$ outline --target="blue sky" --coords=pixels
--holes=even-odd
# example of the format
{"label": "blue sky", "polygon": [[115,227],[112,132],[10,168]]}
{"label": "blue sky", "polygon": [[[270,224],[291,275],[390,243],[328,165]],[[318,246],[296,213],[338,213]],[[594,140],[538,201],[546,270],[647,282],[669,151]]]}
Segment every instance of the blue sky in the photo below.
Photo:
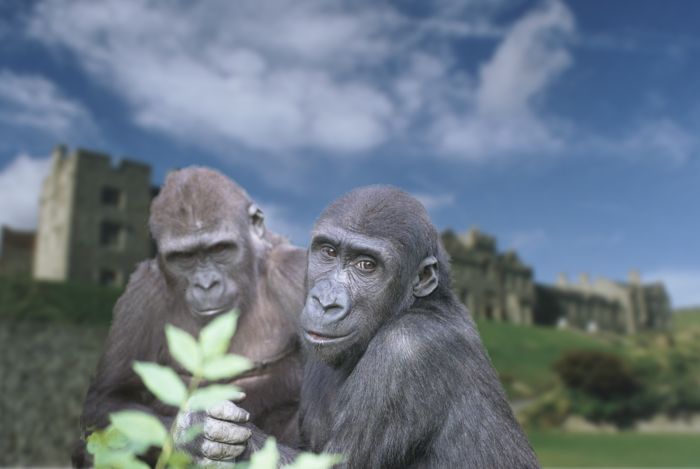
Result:
{"label": "blue sky", "polygon": [[0,222],[23,228],[35,225],[39,184],[48,169],[47,156],[58,141],[152,163],[156,182],[161,182],[168,169],[194,164],[216,167],[233,178],[265,207],[270,225],[303,246],[316,215],[331,200],[353,187],[373,183],[395,184],[418,196],[428,208],[437,226],[462,231],[474,225],[497,236],[500,248],[515,248],[543,282],[553,281],[558,272],[625,279],[630,268],[640,269],[644,280],[665,280],[677,306],[700,304],[700,146],[700,2],[600,0],[581,1],[396,1],[254,0],[193,2],[105,1],[16,1],[0,3]]}

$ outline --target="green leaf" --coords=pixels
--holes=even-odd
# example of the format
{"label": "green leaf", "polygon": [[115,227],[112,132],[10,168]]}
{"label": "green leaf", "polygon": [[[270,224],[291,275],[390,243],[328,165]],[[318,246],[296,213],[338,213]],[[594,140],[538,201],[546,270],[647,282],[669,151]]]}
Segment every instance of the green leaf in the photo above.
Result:
{"label": "green leaf", "polygon": [[217,317],[201,330],[199,339],[200,347],[205,358],[209,358],[223,355],[228,349],[232,338],[235,332],[238,314],[235,310],[228,313],[223,314]]}
{"label": "green leaf", "polygon": [[262,449],[253,454],[250,460],[250,467],[257,469],[277,469],[278,465],[279,453],[276,444],[275,438],[271,437],[266,440],[266,441]]}
{"label": "green leaf", "polygon": [[177,450],[173,452],[167,462],[168,464],[168,468],[175,469],[183,468],[182,469],[188,468],[192,466],[192,460],[190,456],[186,452]]}
{"label": "green leaf", "polygon": [[137,459],[134,454],[122,451],[115,451],[111,452],[105,452],[95,455],[94,464],[96,469],[103,469],[107,468],[114,469],[149,469],[149,466],[144,462]]}
{"label": "green leaf", "polygon": [[178,436],[177,443],[180,445],[186,444],[191,442],[204,431],[204,424],[196,424],[191,426],[182,434]]}
{"label": "green leaf", "polygon": [[176,373],[171,368],[162,366],[154,363],[136,362],[133,367],[135,372],[139,375],[148,389],[162,402],[173,406],[180,407],[186,399],[187,395],[187,391],[185,385]]}
{"label": "green leaf", "polygon": [[126,410],[110,414],[110,419],[113,426],[127,437],[128,439],[145,445],[162,447],[167,437],[167,431],[161,421],[154,416],[140,411]]}
{"label": "green leaf", "polygon": [[284,467],[286,469],[328,469],[333,467],[333,466],[342,462],[344,458],[340,455],[332,454],[315,454],[306,452],[299,455],[292,464]]}
{"label": "green leaf", "polygon": [[169,350],[171,355],[186,369],[193,374],[199,374],[201,364],[202,356],[199,346],[197,342],[190,334],[183,330],[167,323],[165,330]]}
{"label": "green leaf", "polygon": [[211,380],[217,380],[225,378],[232,378],[252,368],[252,362],[243,356],[229,354],[213,358],[205,362],[202,371],[204,378]]}
{"label": "green leaf", "polygon": [[206,387],[198,389],[191,396],[187,404],[187,408],[190,410],[205,410],[210,407],[223,401],[229,400],[239,396],[240,392],[241,392],[239,388],[233,385],[211,385]]}

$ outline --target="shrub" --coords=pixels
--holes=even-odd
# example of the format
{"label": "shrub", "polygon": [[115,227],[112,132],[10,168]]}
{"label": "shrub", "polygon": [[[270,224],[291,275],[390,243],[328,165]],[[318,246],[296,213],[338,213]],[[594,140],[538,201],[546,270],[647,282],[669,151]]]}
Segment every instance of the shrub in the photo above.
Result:
{"label": "shrub", "polygon": [[573,390],[579,390],[593,397],[603,400],[610,400],[636,394],[641,390],[641,385],[632,372],[630,367],[618,356],[611,353],[591,350],[574,350],[566,353],[558,360],[553,365],[555,371],[567,387]]}
{"label": "shrub", "polygon": [[0,319],[13,320],[37,320],[76,324],[109,325],[111,319],[113,306],[121,293],[121,289],[86,284],[37,281],[25,277],[13,276],[0,276]]}
{"label": "shrub", "polygon": [[588,350],[576,350],[567,352],[553,364],[556,373],[567,388],[572,412],[595,422],[611,422],[622,427],[631,426],[636,420],[652,415],[661,407],[661,398],[641,381],[630,366],[620,357],[612,353]]}

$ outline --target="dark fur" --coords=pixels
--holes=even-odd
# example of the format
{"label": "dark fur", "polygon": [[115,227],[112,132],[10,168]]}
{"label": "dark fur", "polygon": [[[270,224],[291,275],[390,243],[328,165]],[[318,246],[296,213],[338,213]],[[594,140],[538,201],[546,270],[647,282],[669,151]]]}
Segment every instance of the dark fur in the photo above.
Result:
{"label": "dark fur", "polygon": [[[339,363],[328,359],[310,347],[304,373],[300,416],[302,436],[310,450],[345,454],[347,468],[405,468],[409,467],[506,469],[539,468],[536,456],[515,419],[471,317],[450,290],[449,260],[424,208],[412,197],[394,188],[371,187],[353,191],[332,204],[318,220],[314,235],[321,233],[329,226],[339,226],[354,232],[391,241],[401,255],[401,267],[385,295],[389,299],[363,316],[360,299],[368,291],[354,292],[353,308],[347,319],[354,315],[355,328],[372,328],[365,319],[370,315],[382,318],[368,343],[342,354]],[[438,287],[422,299],[409,294],[416,267],[425,256],[434,256],[438,261]],[[313,261],[313,244],[309,251],[309,277]]]}
{"label": "dark fur", "polygon": [[[249,242],[241,247],[251,259],[243,275],[246,282],[237,331],[230,350],[259,362],[292,351],[281,360],[264,370],[264,374],[235,381],[249,396],[239,405],[250,412],[252,423],[292,445],[297,441],[296,425],[301,369],[300,351],[296,334],[299,312],[302,308],[305,251],[292,245],[277,235],[266,232],[264,250],[254,249]],[[82,427],[85,432],[108,425],[108,413],[128,408],[142,409],[159,416],[169,428],[176,410],[160,403],[144,386],[132,369],[135,360],[156,362],[175,367],[186,380],[188,374],[174,363],[167,350],[164,331],[165,324],[170,323],[197,335],[204,323],[189,312],[183,303],[182,292],[175,289],[163,269],[163,260],[159,257],[140,264],[132,275],[126,290],[115,306],[113,321],[96,374],[87,393],[82,416]],[[204,220],[204,229],[215,229],[223,219],[247,229],[249,218],[246,211],[251,202],[245,192],[221,174],[200,168],[188,168],[171,174],[159,196],[153,201],[150,224],[152,232],[157,240],[166,231],[184,235],[194,231],[193,219]],[[89,463],[82,440],[74,454],[74,464],[81,466]]]}

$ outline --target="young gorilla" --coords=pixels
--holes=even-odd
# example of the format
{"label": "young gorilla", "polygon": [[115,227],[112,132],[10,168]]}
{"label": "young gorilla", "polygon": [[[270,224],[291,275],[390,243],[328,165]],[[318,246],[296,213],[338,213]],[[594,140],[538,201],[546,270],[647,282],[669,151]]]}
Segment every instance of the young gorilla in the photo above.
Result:
{"label": "young gorilla", "polygon": [[[343,453],[348,468],[460,467],[492,469],[536,468],[540,465],[514,417],[471,318],[451,291],[448,258],[423,206],[398,188],[370,187],[353,191],[331,204],[316,223],[308,255],[307,296],[301,319],[302,335],[308,355],[303,377],[300,423],[305,446],[316,452]],[[257,434],[248,444],[257,447],[261,438]],[[288,459],[293,454],[282,452]]]}
{"label": "young gorilla", "polygon": [[[164,326],[169,323],[195,334],[213,317],[236,307],[239,311],[238,327],[230,351],[250,358],[257,366],[236,382],[249,396],[241,404],[245,412],[229,402],[209,411],[182,415],[178,422],[179,430],[184,432],[191,425],[204,422],[205,434],[186,447],[199,462],[229,459],[241,453],[251,432],[235,424],[249,421],[292,445],[298,438],[296,421],[301,375],[300,349],[297,336],[298,316],[303,304],[305,251],[291,245],[281,237],[265,230],[262,213],[241,188],[220,173],[202,168],[189,168],[169,174],[163,188],[152,204],[149,225],[158,247],[158,257],[140,264],[115,307],[113,323],[94,379],[87,393],[82,418],[83,430],[107,426],[109,413],[126,408],[146,410],[158,416],[169,426],[175,416],[175,408],[160,404],[132,370],[133,360],[152,361],[175,367],[185,380],[190,376],[172,360],[165,343]],[[74,456],[74,465],[88,464],[83,441]]]}

